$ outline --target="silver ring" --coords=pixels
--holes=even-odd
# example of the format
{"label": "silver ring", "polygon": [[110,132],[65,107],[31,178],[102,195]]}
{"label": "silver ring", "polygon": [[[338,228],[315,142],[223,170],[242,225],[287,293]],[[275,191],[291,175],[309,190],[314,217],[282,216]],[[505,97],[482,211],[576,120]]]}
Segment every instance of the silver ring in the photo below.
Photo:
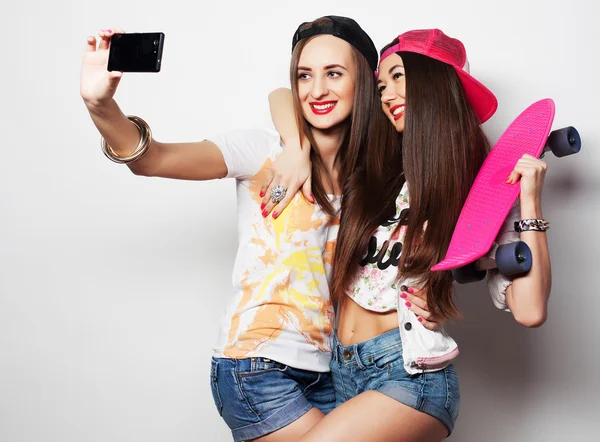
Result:
{"label": "silver ring", "polygon": [[287,191],[287,189],[283,186],[279,184],[273,187],[271,191],[271,201],[274,203],[278,203],[284,199]]}

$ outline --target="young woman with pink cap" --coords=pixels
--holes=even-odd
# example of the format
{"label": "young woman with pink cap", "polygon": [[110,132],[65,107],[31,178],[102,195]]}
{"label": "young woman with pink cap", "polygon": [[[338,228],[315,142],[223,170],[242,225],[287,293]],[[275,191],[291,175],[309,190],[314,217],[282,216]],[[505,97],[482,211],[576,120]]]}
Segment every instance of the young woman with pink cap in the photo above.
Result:
{"label": "young woman with pink cap", "polygon": [[[337,323],[333,346],[332,370],[337,408],[303,437],[301,441],[439,441],[451,433],[459,413],[460,397],[457,374],[451,361],[458,355],[458,346],[438,324],[458,314],[453,301],[453,280],[450,272],[431,272],[430,268],[444,257],[456,222],[471,185],[490,147],[480,125],[493,115],[497,107],[495,96],[469,73],[465,49],[461,42],[434,29],[411,31],[401,35],[382,50],[377,78],[382,112],[373,112],[367,153],[344,187],[340,228],[333,264],[331,299],[337,307]],[[534,264],[529,273],[509,279],[496,271],[490,272],[487,283],[495,305],[511,312],[518,322],[529,327],[538,327],[545,321],[551,282],[550,261],[545,232],[525,231],[519,237],[531,248]],[[541,195],[546,166],[541,160],[525,155],[507,178],[507,183],[521,182],[520,205],[515,205],[497,239],[498,244],[515,241],[519,236],[513,229],[514,220],[542,218]],[[282,119],[285,92],[272,95],[272,106],[278,113],[277,125],[284,139],[298,137],[292,118]],[[274,182],[291,182],[280,168]],[[299,158],[298,153],[285,151],[284,155]]]}

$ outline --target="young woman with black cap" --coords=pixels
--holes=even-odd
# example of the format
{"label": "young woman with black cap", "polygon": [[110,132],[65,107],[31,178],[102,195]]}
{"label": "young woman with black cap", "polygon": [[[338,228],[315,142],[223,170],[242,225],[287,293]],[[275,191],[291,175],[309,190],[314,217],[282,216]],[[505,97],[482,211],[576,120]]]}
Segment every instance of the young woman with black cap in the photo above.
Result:
{"label": "young woman with black cap", "polygon": [[[223,321],[211,368],[211,385],[216,406],[231,430],[235,441],[254,440],[271,442],[296,440],[334,407],[335,399],[330,373],[331,341],[333,310],[329,295],[331,262],[338,225],[339,195],[346,180],[358,161],[366,144],[369,115],[378,102],[371,92],[375,86],[373,74],[377,63],[377,52],[370,38],[352,19],[331,16],[301,25],[295,35],[290,74],[300,123],[313,147],[311,170],[315,192],[310,204],[300,195],[288,195],[289,206],[285,214],[271,216],[257,207],[261,199],[260,186],[272,163],[283,149],[277,132],[256,130],[227,132],[200,142],[184,143],[162,143],[153,139],[148,125],[140,117],[126,117],[113,98],[122,74],[106,70],[110,38],[117,30],[102,30],[98,44],[95,37],[88,37],[81,75],[81,95],[102,138],[103,152],[113,161],[127,164],[134,174],[193,180],[207,180],[230,177],[237,181],[239,246],[234,269],[233,296]],[[271,202],[276,203],[286,196],[286,189],[276,185],[269,194]]]}
{"label": "young woman with black cap", "polygon": [[[458,347],[439,325],[443,318],[456,317],[451,272],[431,272],[430,268],[444,257],[456,222],[471,185],[490,147],[480,125],[493,115],[497,107],[496,97],[469,73],[465,49],[461,42],[435,29],[406,32],[382,50],[377,82],[383,111],[374,113],[370,132],[368,153],[347,182],[343,192],[341,222],[333,265],[331,298],[337,307],[337,331],[334,335],[332,372],[338,407],[303,437],[301,441],[440,441],[452,432],[459,411],[460,397],[457,374],[451,361],[458,355]],[[489,273],[488,286],[495,305],[511,312],[520,324],[535,328],[545,321],[551,282],[549,253],[544,231],[521,232],[521,238],[532,250],[534,265],[528,274],[509,279],[495,271]],[[507,178],[507,185],[521,181],[520,205],[514,206],[496,241],[500,244],[520,239],[513,227],[515,219],[541,219],[541,194],[546,167],[543,161],[525,155]],[[295,136],[292,118],[282,118],[284,97],[276,96],[274,106],[283,138]],[[288,175],[281,173],[274,180],[286,181]]]}

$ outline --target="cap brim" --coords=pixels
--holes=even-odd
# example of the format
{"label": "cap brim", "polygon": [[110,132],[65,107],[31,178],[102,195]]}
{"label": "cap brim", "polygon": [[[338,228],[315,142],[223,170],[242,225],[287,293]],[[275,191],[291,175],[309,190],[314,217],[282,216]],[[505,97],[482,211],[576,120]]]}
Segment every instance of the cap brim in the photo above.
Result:
{"label": "cap brim", "polygon": [[461,81],[467,99],[482,123],[483,123],[493,116],[497,109],[498,103],[494,94],[486,87],[467,72],[459,68],[455,68]]}

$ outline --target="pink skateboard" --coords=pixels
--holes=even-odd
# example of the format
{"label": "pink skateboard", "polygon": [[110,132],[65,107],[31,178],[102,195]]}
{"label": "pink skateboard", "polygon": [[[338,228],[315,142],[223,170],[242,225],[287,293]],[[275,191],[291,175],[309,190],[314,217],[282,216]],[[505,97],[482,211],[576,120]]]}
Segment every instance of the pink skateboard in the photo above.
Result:
{"label": "pink skateboard", "polygon": [[[460,283],[474,282],[485,278],[486,271],[477,265],[476,261],[486,255],[495,245],[494,241],[511,208],[520,192],[520,183],[506,185],[505,180],[524,153],[539,157],[549,150],[559,157],[576,153],[581,149],[581,141],[577,130],[572,127],[556,130],[549,135],[555,112],[554,102],[550,99],[545,99],[532,104],[512,122],[489,153],[476,178],[464,205],[455,228],[445,259],[432,267],[432,271],[445,270],[453,270],[454,279]],[[502,273],[508,275],[528,272],[531,266],[531,253],[527,245],[521,241],[496,247],[495,265],[487,265],[487,268],[497,267]]]}

